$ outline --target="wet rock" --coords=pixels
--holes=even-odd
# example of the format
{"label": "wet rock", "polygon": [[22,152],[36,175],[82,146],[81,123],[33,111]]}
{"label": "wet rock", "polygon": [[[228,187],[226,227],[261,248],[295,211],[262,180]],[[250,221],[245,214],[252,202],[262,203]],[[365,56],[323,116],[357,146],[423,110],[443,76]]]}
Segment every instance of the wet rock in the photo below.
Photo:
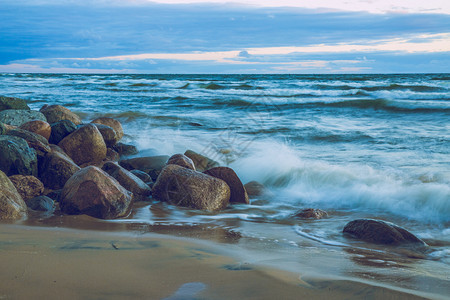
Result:
{"label": "wet rock", "polygon": [[319,209],[307,208],[308,209],[303,209],[296,213],[295,216],[295,217],[303,219],[320,219],[328,217],[328,213],[325,211]]}
{"label": "wet rock", "polygon": [[8,97],[0,96],[0,111],[12,109],[17,110],[30,110],[30,109],[25,100],[20,98]]}
{"label": "wet rock", "polygon": [[27,216],[27,208],[25,203],[20,195],[17,191],[13,184],[4,172],[0,171],[0,220],[7,220],[20,219]]}
{"label": "wet rock", "polygon": [[240,203],[249,204],[249,198],[245,189],[241,181],[235,172],[231,168],[225,167],[215,167],[210,169],[209,169],[204,172],[206,174],[225,181],[230,188],[230,203]]}
{"label": "wet rock", "polygon": [[49,190],[46,194],[45,192],[45,196],[51,199],[55,202],[59,202],[60,194],[61,196],[62,189],[57,189],[59,190]]}
{"label": "wet rock", "polygon": [[0,122],[0,135],[6,134],[7,130],[4,124]]}
{"label": "wet rock", "polygon": [[191,159],[194,163],[195,167],[197,171],[202,172],[206,170],[214,167],[218,167],[220,164],[217,162],[207,157],[197,153],[191,150],[187,150],[184,154],[185,155]]}
{"label": "wet rock", "polygon": [[86,163],[97,161],[102,161],[106,156],[107,148],[102,136],[96,126],[91,124],[86,125],[81,127],[67,136],[58,144],[67,154],[75,163],[80,165]]}
{"label": "wet rock", "polygon": [[156,179],[164,166],[165,166],[170,156],[163,155],[161,156],[153,156],[133,158],[120,161],[119,164],[123,167],[128,170],[134,170],[134,169],[142,171],[150,175],[153,180],[157,180]]}
{"label": "wet rock", "polygon": [[49,140],[50,143],[54,144],[58,144],[60,141],[73,132],[77,129],[77,127],[72,121],[68,120],[62,120],[55,123],[51,124],[51,134]]}
{"label": "wet rock", "polygon": [[118,181],[125,189],[132,192],[137,200],[141,200],[151,195],[151,191],[150,187],[139,178],[133,174],[117,164],[113,162],[106,162],[103,166],[103,170]]}
{"label": "wet rock", "polygon": [[75,125],[78,125],[82,123],[82,122],[79,116],[72,112],[68,109],[60,105],[44,105],[40,110],[40,111],[47,119],[48,123],[52,124],[62,120],[68,120],[72,121]]}
{"label": "wet rock", "polygon": [[53,212],[54,212],[55,208],[55,205],[54,200],[46,196],[38,196],[27,200],[25,200],[26,204],[30,209],[38,211]]}
{"label": "wet rock", "polygon": [[104,140],[107,147],[112,147],[117,143],[119,139],[117,134],[115,130],[111,127],[106,125],[99,124],[95,124],[94,122],[94,124],[98,129],[100,132]]}
{"label": "wet rock", "polygon": [[151,177],[146,173],[142,171],[138,170],[131,170],[130,172],[137,177],[142,180],[142,181],[148,185],[153,183],[153,181]]}
{"label": "wet rock", "polygon": [[116,180],[100,169],[94,166],[90,166],[78,171],[68,180],[63,189],[60,198],[60,203],[61,211],[68,214],[86,214],[90,216],[105,219],[110,219],[124,217],[129,214],[133,200],[133,194],[120,185]]}
{"label": "wet rock", "polygon": [[4,172],[9,176],[18,174],[23,175],[30,175],[37,176],[37,158],[36,151],[28,146],[27,142],[23,139],[19,137],[6,135],[0,135],[0,169]]}
{"label": "wet rock", "polygon": [[49,123],[43,121],[37,120],[33,120],[35,121],[30,121],[23,124],[18,128],[29,131],[39,135],[43,137],[48,141],[50,137],[51,133],[51,127]]}
{"label": "wet rock", "polygon": [[414,244],[423,246],[426,245],[423,241],[405,229],[398,226],[392,223],[379,220],[367,219],[358,219],[348,223],[342,231],[354,238],[377,244],[394,245]]}
{"label": "wet rock", "polygon": [[175,205],[191,208],[211,211],[215,211],[223,209],[228,206],[230,197],[230,189],[226,183],[222,180],[205,174],[176,165],[170,164],[163,169],[152,189],[152,194],[155,199],[168,202]]}
{"label": "wet rock", "polygon": [[250,198],[255,197],[261,196],[265,194],[266,193],[266,189],[265,186],[260,183],[256,181],[253,181],[246,183],[244,186],[246,190],[248,195]]}
{"label": "wet rock", "polygon": [[48,142],[45,138],[40,135],[26,130],[20,129],[14,129],[8,131],[7,135],[12,136],[14,136],[22,138],[26,141],[30,148],[33,148],[36,152],[38,156],[42,156],[51,151],[51,149]]}
{"label": "wet rock", "polygon": [[128,156],[138,154],[138,150],[137,150],[136,146],[122,143],[121,142],[117,142],[112,148],[119,153],[120,156]]}
{"label": "wet rock", "polygon": [[167,164],[173,164],[181,166],[192,170],[196,170],[193,162],[190,158],[185,155],[181,154],[176,154],[172,156],[171,156],[167,162]]}
{"label": "wet rock", "polygon": [[10,125],[15,126],[20,126],[23,124],[34,120],[47,121],[45,117],[42,113],[36,111],[26,110],[5,110],[0,112],[0,122]]}
{"label": "wet rock", "polygon": [[90,123],[93,123],[105,125],[113,128],[115,131],[117,135],[117,140],[121,140],[124,134],[122,125],[121,124],[118,120],[112,118],[106,117],[102,117],[94,120]]}
{"label": "wet rock", "polygon": [[107,151],[105,160],[107,161],[111,161],[118,162],[120,160],[120,156],[116,151],[111,148],[107,148]]}
{"label": "wet rock", "polygon": [[9,177],[9,178],[16,188],[17,192],[21,195],[22,199],[26,200],[34,197],[42,195],[44,191],[44,187],[41,181],[37,178],[33,176],[15,175]]}
{"label": "wet rock", "polygon": [[65,184],[73,174],[80,170],[80,167],[73,162],[69,157],[62,153],[55,150],[47,154],[46,154],[41,165],[39,169],[39,177],[43,183],[45,187],[56,190],[63,188]]}

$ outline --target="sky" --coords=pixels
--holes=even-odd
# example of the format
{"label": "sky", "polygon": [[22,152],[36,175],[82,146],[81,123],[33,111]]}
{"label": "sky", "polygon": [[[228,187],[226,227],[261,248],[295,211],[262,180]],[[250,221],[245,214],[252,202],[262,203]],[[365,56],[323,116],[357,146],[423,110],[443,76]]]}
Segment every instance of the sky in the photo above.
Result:
{"label": "sky", "polygon": [[355,73],[450,73],[450,0],[429,0],[425,1],[407,0],[308,0],[246,0],[226,1],[218,0],[52,0],[0,0],[0,72],[47,73],[145,73],[154,74],[265,73],[314,74]]}

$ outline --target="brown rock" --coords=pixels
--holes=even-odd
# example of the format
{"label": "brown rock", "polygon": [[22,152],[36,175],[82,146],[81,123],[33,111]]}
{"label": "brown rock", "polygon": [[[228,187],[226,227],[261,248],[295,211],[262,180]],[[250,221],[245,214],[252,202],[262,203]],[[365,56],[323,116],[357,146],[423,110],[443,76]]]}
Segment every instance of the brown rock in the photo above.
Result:
{"label": "brown rock", "polygon": [[142,171],[138,170],[131,170],[130,172],[134,175],[138,177],[140,179],[145,183],[150,186],[153,182],[152,178],[146,173]]}
{"label": "brown rock", "polygon": [[322,210],[318,209],[309,208],[307,209],[303,209],[296,213],[295,216],[296,217],[304,219],[320,219],[328,217],[328,213]]}
{"label": "brown rock", "polygon": [[107,148],[102,136],[96,126],[92,124],[88,124],[81,127],[72,133],[67,136],[58,144],[76,164],[82,165],[80,164],[96,161],[102,161],[106,156]]}
{"label": "brown rock", "polygon": [[105,160],[107,161],[111,161],[118,162],[120,159],[120,155],[114,150],[110,148],[107,148],[107,151]]}
{"label": "brown rock", "polygon": [[119,162],[121,166],[130,171],[135,169],[140,170],[150,175],[154,181],[156,179],[164,166],[165,166],[170,156],[161,155],[163,156],[156,156],[140,157],[123,160]]}
{"label": "brown rock", "polygon": [[214,167],[218,167],[220,164],[217,162],[207,157],[197,153],[191,150],[187,150],[184,154],[185,155],[191,159],[194,163],[195,167],[197,171],[202,172],[206,170]]}
{"label": "brown rock", "polygon": [[113,149],[118,152],[120,156],[128,156],[138,154],[138,150],[137,150],[136,146],[122,143],[120,142],[119,142],[114,145]]}
{"label": "brown rock", "polygon": [[51,151],[51,149],[48,142],[45,138],[38,134],[22,129],[15,129],[8,131],[7,135],[14,136],[16,136],[22,138],[26,141],[30,148],[33,148],[36,152],[38,156],[42,156]]}
{"label": "brown rock", "polygon": [[14,175],[9,177],[9,178],[16,188],[18,192],[21,196],[23,200],[30,199],[42,195],[44,191],[44,187],[41,181],[37,178],[33,176]]}
{"label": "brown rock", "polygon": [[35,121],[30,121],[21,125],[19,128],[25,130],[29,131],[42,136],[43,137],[48,141],[50,137],[51,133],[51,127],[49,123],[43,121],[37,120],[33,120]]}
{"label": "brown rock", "polygon": [[245,189],[241,181],[235,172],[231,168],[225,167],[216,167],[207,170],[203,173],[225,181],[230,188],[231,195],[230,196],[230,203],[240,203],[249,204],[249,198]]}
{"label": "brown rock", "polygon": [[107,147],[112,147],[117,143],[119,139],[117,134],[115,130],[111,127],[106,125],[98,124],[93,123],[98,129],[102,135],[103,138]]}
{"label": "brown rock", "polygon": [[82,122],[79,116],[72,112],[68,109],[60,105],[44,105],[40,110],[41,113],[44,114],[47,119],[47,122],[51,124],[62,120],[68,120],[72,121],[75,125],[78,125],[82,123]]}
{"label": "brown rock", "polygon": [[167,162],[167,164],[173,164],[181,166],[192,170],[196,170],[193,162],[190,158],[185,155],[181,154],[176,154],[172,156],[171,156]]}
{"label": "brown rock", "polygon": [[27,207],[24,201],[9,178],[0,170],[0,220],[9,219],[7,220],[19,219],[27,216]]}
{"label": "brown rock", "polygon": [[106,117],[102,117],[94,120],[90,123],[102,124],[113,128],[117,134],[118,140],[122,139],[123,135],[124,135],[123,128],[120,122],[119,121],[112,118]]}
{"label": "brown rock", "polygon": [[222,180],[205,174],[176,165],[171,164],[164,167],[152,189],[153,198],[162,201],[166,201],[172,204],[191,208],[211,211],[215,211],[223,209],[229,205],[230,189],[226,183]]}
{"label": "brown rock", "polygon": [[100,169],[96,167],[90,166],[78,171],[68,180],[63,189],[60,198],[61,211],[68,214],[86,214],[96,218],[108,219],[124,217],[129,214],[133,200],[133,194],[120,185],[116,180]]}
{"label": "brown rock", "polygon": [[358,219],[348,223],[342,231],[354,238],[377,244],[395,245],[410,244],[415,244],[421,246],[427,245],[420,239],[405,229],[391,223],[379,220],[367,219]]}
{"label": "brown rock", "polygon": [[250,198],[254,197],[261,196],[266,193],[266,188],[260,183],[256,181],[251,181],[244,185],[245,188]]}
{"label": "brown rock", "polygon": [[81,168],[73,162],[70,158],[63,153],[56,150],[54,150],[45,156],[41,165],[39,169],[39,176],[44,185],[49,188],[55,190],[62,189],[71,176]]}
{"label": "brown rock", "polygon": [[134,194],[137,199],[141,200],[151,195],[151,190],[149,186],[136,176],[130,172],[113,162],[106,162],[103,166],[103,170],[118,181],[123,187]]}

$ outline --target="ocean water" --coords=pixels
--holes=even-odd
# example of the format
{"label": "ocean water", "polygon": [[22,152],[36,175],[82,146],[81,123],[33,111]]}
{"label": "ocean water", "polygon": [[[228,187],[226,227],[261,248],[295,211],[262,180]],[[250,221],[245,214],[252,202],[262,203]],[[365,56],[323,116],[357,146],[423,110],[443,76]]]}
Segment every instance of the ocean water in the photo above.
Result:
{"label": "ocean water", "polygon": [[[204,154],[235,170],[244,183],[255,180],[267,185],[270,195],[254,199],[250,205],[236,205],[220,213],[205,213],[175,208],[159,203],[144,205],[129,219],[113,222],[130,222],[144,226],[200,226],[233,231],[240,236],[262,241],[270,246],[284,244],[295,248],[307,241],[311,247],[324,247],[333,251],[349,245],[364,247],[342,235],[342,228],[349,221],[362,217],[383,219],[403,226],[428,242],[431,247],[425,258],[434,263],[426,268],[440,274],[444,287],[450,261],[450,74],[350,75],[138,75],[0,74],[0,90],[2,95],[24,98],[34,110],[45,104],[60,104],[79,114],[87,122],[99,116],[111,116],[121,121],[126,133],[125,142],[135,144],[143,155],[151,155],[183,153],[188,149]],[[301,221],[292,216],[302,208],[318,208],[328,211],[330,218],[314,221]]]}

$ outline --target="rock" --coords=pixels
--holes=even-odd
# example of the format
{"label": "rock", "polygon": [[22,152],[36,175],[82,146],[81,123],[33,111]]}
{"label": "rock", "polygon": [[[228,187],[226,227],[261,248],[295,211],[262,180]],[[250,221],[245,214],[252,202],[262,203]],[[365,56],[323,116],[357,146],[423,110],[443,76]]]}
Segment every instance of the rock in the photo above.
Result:
{"label": "rock", "polygon": [[99,124],[95,124],[94,122],[94,124],[98,129],[100,132],[104,140],[107,147],[112,147],[117,143],[119,139],[117,134],[115,130],[111,127],[106,125]]}
{"label": "rock", "polygon": [[0,135],[6,134],[7,133],[7,129],[5,125],[4,124],[0,122]]}
{"label": "rock", "polygon": [[19,219],[27,216],[27,208],[25,203],[13,184],[4,172],[0,171],[0,220],[10,219]]}
{"label": "rock", "polygon": [[73,132],[77,129],[77,127],[72,121],[68,120],[62,120],[55,123],[51,124],[51,134],[49,140],[50,143],[54,144],[58,144],[60,141]]}
{"label": "rock", "polygon": [[191,208],[211,211],[215,211],[223,209],[228,206],[230,197],[230,189],[226,183],[222,180],[199,172],[176,165],[171,164],[164,167],[159,176],[152,189],[152,195],[155,199],[177,205]]}
{"label": "rock", "polygon": [[52,213],[55,209],[55,205],[54,200],[46,196],[38,196],[27,200],[25,200],[26,204],[30,209],[38,211],[43,211]]}
{"label": "rock", "polygon": [[122,167],[117,164],[113,162],[106,162],[103,166],[103,170],[118,181],[123,187],[134,194],[137,199],[142,199],[151,195],[151,190],[149,186],[136,176]]}
{"label": "rock", "polygon": [[40,110],[41,113],[44,114],[47,119],[48,123],[52,124],[53,123],[63,120],[68,120],[72,121],[75,125],[78,125],[82,123],[82,122],[79,116],[72,112],[68,109],[60,105],[44,105]]}
{"label": "rock", "polygon": [[245,189],[241,181],[235,172],[231,168],[225,167],[215,167],[210,169],[209,169],[204,172],[206,174],[225,181],[230,188],[230,203],[240,203],[249,204],[249,198]]}
{"label": "rock", "polygon": [[26,200],[42,195],[44,191],[44,187],[41,181],[37,178],[33,176],[14,175],[9,177],[9,178],[16,188],[17,192],[21,195],[22,199]]}
{"label": "rock", "polygon": [[328,217],[328,213],[322,210],[318,209],[309,208],[307,209],[303,209],[296,213],[295,216],[295,217],[305,219],[320,219]]}
{"label": "rock", "polygon": [[17,110],[30,110],[30,109],[25,100],[19,98],[9,97],[0,96],[0,111],[12,109]]}
{"label": "rock", "polygon": [[107,151],[105,160],[107,161],[111,161],[118,162],[120,159],[120,155],[114,150],[110,148],[107,148]]}
{"label": "rock", "polygon": [[80,167],[75,164],[69,157],[62,153],[54,150],[44,156],[42,163],[39,168],[39,177],[43,183],[45,187],[56,190],[63,188],[65,184],[73,174],[80,170]]}
{"label": "rock", "polygon": [[60,194],[61,196],[62,189],[57,189],[59,190],[49,190],[46,194],[45,192],[45,196],[51,199],[55,202],[59,202]]}
{"label": "rock", "polygon": [[68,214],[86,214],[90,216],[105,219],[110,219],[122,217],[126,217],[129,213],[133,202],[133,194],[120,185],[116,180],[100,169],[94,166],[90,166],[78,171],[68,180],[63,189],[60,198],[60,203],[61,211]]}
{"label": "rock", "polygon": [[244,185],[245,188],[249,197],[251,198],[254,197],[261,196],[266,193],[266,188],[260,183],[256,181],[251,181]]}
{"label": "rock", "polygon": [[45,117],[42,113],[36,111],[26,110],[5,110],[0,112],[0,122],[10,125],[15,126],[20,126],[23,124],[34,120],[47,121]]}
{"label": "rock", "polygon": [[164,166],[165,166],[170,156],[161,155],[163,156],[155,156],[143,157],[133,158],[125,160],[120,161],[119,164],[123,167],[128,170],[133,170],[135,169],[140,170],[150,175],[153,180],[157,180],[156,179]]}
{"label": "rock", "polygon": [[142,181],[148,185],[152,184],[153,182],[152,178],[146,173],[142,171],[138,170],[131,170],[130,172],[137,177],[142,180]]}
{"label": "rock", "polygon": [[7,135],[12,136],[14,136],[22,138],[26,141],[30,148],[33,148],[36,152],[38,156],[42,156],[51,151],[51,149],[47,140],[43,137],[42,136],[32,132],[26,130],[20,129],[14,129],[8,131]]}
{"label": "rock", "polygon": [[196,170],[193,162],[190,158],[185,155],[181,154],[176,154],[172,156],[171,156],[167,162],[167,164],[173,164],[181,166],[192,170]]}
{"label": "rock", "polygon": [[354,238],[377,244],[393,245],[414,244],[422,246],[426,245],[423,241],[408,231],[392,223],[379,220],[367,219],[358,219],[348,223],[342,231]]}
{"label": "rock", "polygon": [[112,118],[106,117],[102,117],[94,120],[90,123],[93,123],[105,125],[113,128],[115,131],[117,135],[118,140],[121,140],[124,134],[122,125],[121,124],[118,120]]}
{"label": "rock", "polygon": [[66,137],[58,144],[76,164],[81,164],[90,162],[99,161],[103,160],[106,156],[107,148],[102,136],[96,126],[91,124],[86,125],[81,127]]}
{"label": "rock", "polygon": [[30,121],[25,123],[20,126],[20,129],[26,130],[34,133],[39,135],[43,137],[48,141],[51,135],[51,127],[49,123],[43,121],[37,120],[33,120],[35,121]]}
{"label": "rock", "polygon": [[120,156],[128,156],[137,154],[138,152],[137,148],[133,145],[130,145],[118,142],[114,145],[113,149],[118,152]]}
{"label": "rock", "polygon": [[17,174],[24,175],[31,175],[36,176],[38,171],[37,166],[37,158],[36,151],[28,146],[27,142],[23,139],[19,137],[6,135],[0,135],[0,169],[4,172],[9,176]]}
{"label": "rock", "polygon": [[206,170],[211,168],[220,166],[221,165],[217,162],[207,157],[197,153],[191,150],[187,150],[184,154],[185,155],[191,159],[194,163],[195,167],[197,171],[202,172]]}

